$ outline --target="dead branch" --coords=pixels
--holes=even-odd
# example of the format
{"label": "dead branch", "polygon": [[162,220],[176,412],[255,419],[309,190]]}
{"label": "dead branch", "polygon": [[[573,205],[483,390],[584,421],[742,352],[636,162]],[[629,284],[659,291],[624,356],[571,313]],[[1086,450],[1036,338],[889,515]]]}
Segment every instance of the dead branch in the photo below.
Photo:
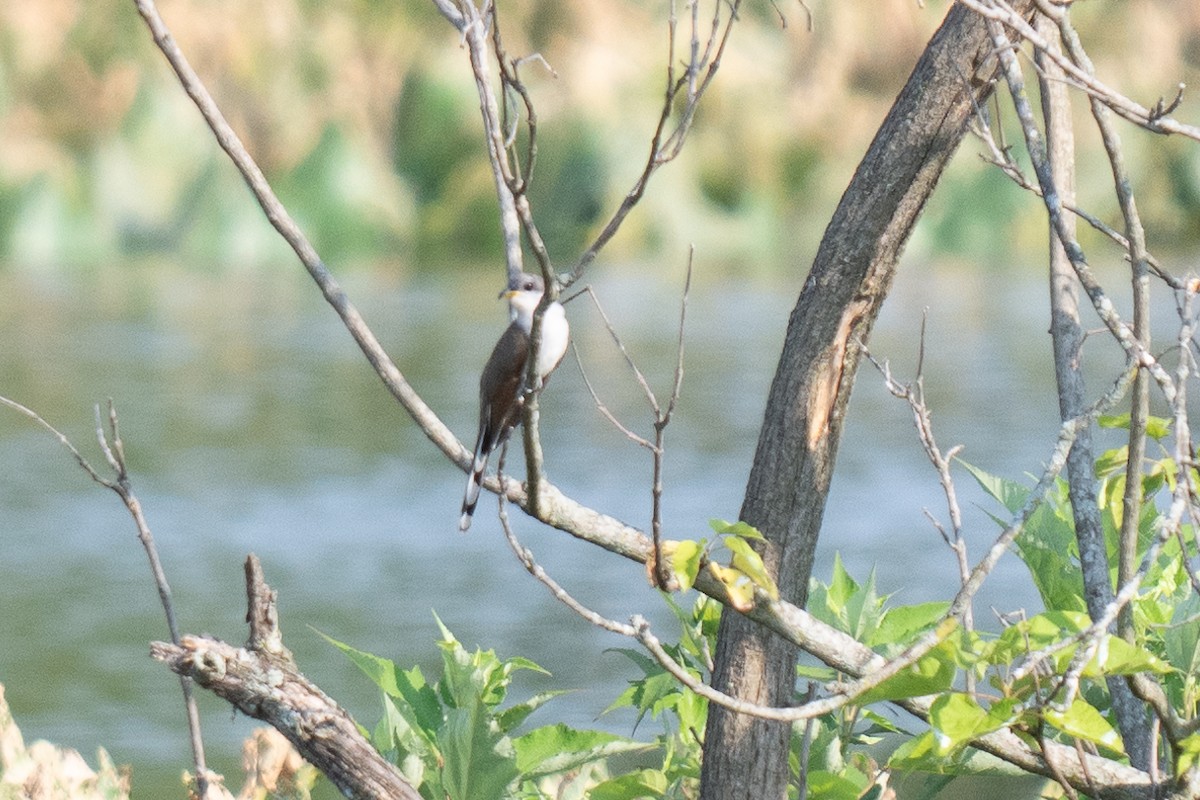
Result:
{"label": "dead branch", "polygon": [[[130,482],[114,404],[109,399],[106,432],[99,405],[95,407],[97,441],[114,475],[112,479],[102,477],[64,434],[31,409],[6,397],[0,396],[0,403],[26,416],[55,437],[72,455],[78,464],[94,482],[113,491],[120,497],[134,521],[139,539],[147,556],[166,619],[171,640],[178,645],[180,639],[170,587],[160,560],[154,538]],[[191,689],[191,681],[182,675],[180,680],[196,777],[197,792],[200,798],[220,797],[219,776],[212,773],[207,768],[198,710]]]}
{"label": "dead branch", "polygon": [[249,555],[245,564],[250,634],[247,644],[239,648],[207,636],[184,635],[178,645],[159,642],[151,643],[151,656],[178,674],[190,678],[232,704],[239,711],[273,726],[283,734],[304,758],[326,775],[346,797],[368,800],[421,800],[420,794],[407,782],[396,767],[384,759],[360,732],[350,715],[300,673],[291,655],[283,646],[278,624],[275,592],[265,583],[257,556]]}

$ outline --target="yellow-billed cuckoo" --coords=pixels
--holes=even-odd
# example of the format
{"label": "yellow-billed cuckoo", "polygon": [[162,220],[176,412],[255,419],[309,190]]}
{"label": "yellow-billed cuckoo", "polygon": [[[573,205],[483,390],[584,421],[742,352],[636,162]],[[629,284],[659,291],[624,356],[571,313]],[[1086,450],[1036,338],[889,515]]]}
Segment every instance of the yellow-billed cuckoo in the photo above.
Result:
{"label": "yellow-billed cuckoo", "polygon": [[[499,295],[509,300],[511,322],[496,344],[484,368],[480,381],[480,402],[479,429],[463,499],[459,528],[464,532],[468,530],[479,497],[481,480],[489,457],[507,438],[514,427],[520,423],[528,372],[527,366],[534,312],[541,300],[544,289],[542,278],[535,275],[521,274],[516,285]],[[568,342],[569,328],[562,305],[555,301],[547,307],[542,316],[540,345],[538,350],[537,373],[543,383],[564,357]]]}

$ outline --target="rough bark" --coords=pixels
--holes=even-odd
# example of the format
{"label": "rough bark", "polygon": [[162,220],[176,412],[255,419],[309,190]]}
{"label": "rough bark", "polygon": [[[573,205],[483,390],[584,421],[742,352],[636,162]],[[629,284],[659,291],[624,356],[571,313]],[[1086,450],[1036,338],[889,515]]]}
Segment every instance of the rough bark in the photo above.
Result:
{"label": "rough bark", "polygon": [[190,677],[249,716],[267,722],[281,732],[308,762],[325,774],[346,797],[367,800],[422,800],[420,795],[391,763],[387,762],[360,733],[352,717],[298,671],[289,651],[283,646],[278,627],[274,592],[264,583],[257,558],[253,554],[247,559],[246,572],[251,636],[243,649],[206,636],[183,636],[179,646],[161,642],[151,643],[151,655],[180,675]]}
{"label": "rough bark", "polygon": [[[939,176],[962,139],[975,108],[990,96],[993,68],[984,24],[973,12],[955,4],[926,49],[859,166],[830,223],[791,318],[770,394],[740,517],[766,535],[765,559],[787,601],[803,605],[845,412],[861,350],[891,283],[900,253]],[[712,704],[709,711],[701,794],[703,800],[771,799],[787,797],[789,725],[742,717]],[[796,647],[735,612],[722,615],[713,681],[720,690],[747,700],[773,705],[792,701]],[[1027,0],[1013,4],[1024,14],[1033,4]]]}

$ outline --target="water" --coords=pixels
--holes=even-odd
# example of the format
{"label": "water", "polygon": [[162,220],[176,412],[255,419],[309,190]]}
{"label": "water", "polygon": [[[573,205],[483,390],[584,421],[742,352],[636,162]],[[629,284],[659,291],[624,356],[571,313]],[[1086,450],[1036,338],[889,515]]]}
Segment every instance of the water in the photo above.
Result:
{"label": "water", "polygon": [[[463,477],[439,456],[392,400],[300,269],[209,276],[161,266],[112,266],[73,278],[12,270],[0,273],[0,392],[33,408],[66,433],[99,466],[91,407],[111,396],[117,405],[132,475],[173,587],[181,628],[241,642],[245,637],[241,560],[253,550],[278,594],[285,639],[305,672],[369,727],[378,717],[377,696],[363,677],[312,630],[428,671],[437,665],[435,611],[465,644],[533,658],[554,676],[522,678],[516,696],[549,688],[576,690],[533,718],[630,732],[631,717],[599,714],[634,674],[627,660],[607,649],[632,645],[586,625],[525,574],[502,540],[490,496],[484,496],[469,536],[455,531]],[[94,485],[51,438],[14,413],[0,409],[0,678],[27,740],[44,737],[91,755],[99,744],[133,768],[135,797],[181,796],[177,776],[190,762],[177,681],[147,656],[147,641],[168,635],[131,521],[116,496]],[[903,270],[870,344],[906,378],[915,365],[922,308],[929,307],[925,381],[942,447],[964,443],[964,458],[1010,478],[1041,470],[1057,426],[1042,287],[1032,280],[914,266]],[[736,517],[786,321],[803,276],[736,282],[700,275],[690,303],[684,395],[667,436],[665,522],[669,537],[703,536],[709,517]],[[907,407],[886,394],[874,369],[860,372],[828,508],[816,575],[827,578],[835,549],[860,579],[877,564],[879,585],[905,603],[945,597],[956,587],[953,557],[921,513],[924,507],[945,520],[944,501],[915,437]],[[493,276],[458,282],[383,268],[348,278],[349,294],[416,389],[463,439],[474,437],[476,374],[504,321]],[[543,404],[543,437],[550,478],[576,499],[643,527],[649,514],[649,457],[597,415],[572,360],[553,379]],[[642,612],[670,639],[669,616],[636,565],[521,519],[517,531],[555,577],[585,603],[618,620]],[[656,390],[666,394],[673,369],[679,275],[628,270],[596,274],[596,285],[616,326]],[[585,365],[610,410],[645,435],[653,418],[594,312],[581,297],[568,308]],[[213,766],[235,779],[239,742],[252,725],[200,691],[205,736]],[[1010,556],[991,579],[976,608],[1038,607],[1022,567]],[[973,555],[980,556],[996,530],[977,505],[993,510],[963,474],[959,479]],[[1111,358],[1112,345],[1095,343],[1096,364]]]}

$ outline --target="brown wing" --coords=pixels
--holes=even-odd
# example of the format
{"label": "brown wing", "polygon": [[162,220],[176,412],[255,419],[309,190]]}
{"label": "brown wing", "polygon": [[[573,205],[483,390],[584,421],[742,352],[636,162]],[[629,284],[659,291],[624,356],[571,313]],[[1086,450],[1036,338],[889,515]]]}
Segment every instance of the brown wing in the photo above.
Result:
{"label": "brown wing", "polygon": [[480,419],[472,466],[468,474],[459,525],[460,531],[464,532],[469,528],[479,494],[481,481],[490,455],[518,422],[523,399],[524,372],[528,354],[529,336],[514,322],[506,330],[497,343],[485,367],[480,380]]}
{"label": "brown wing", "polygon": [[505,331],[497,343],[486,365],[480,380],[480,444],[484,445],[484,452],[490,454],[518,422],[522,404],[525,369],[529,347],[529,338],[525,331],[515,321]]}

